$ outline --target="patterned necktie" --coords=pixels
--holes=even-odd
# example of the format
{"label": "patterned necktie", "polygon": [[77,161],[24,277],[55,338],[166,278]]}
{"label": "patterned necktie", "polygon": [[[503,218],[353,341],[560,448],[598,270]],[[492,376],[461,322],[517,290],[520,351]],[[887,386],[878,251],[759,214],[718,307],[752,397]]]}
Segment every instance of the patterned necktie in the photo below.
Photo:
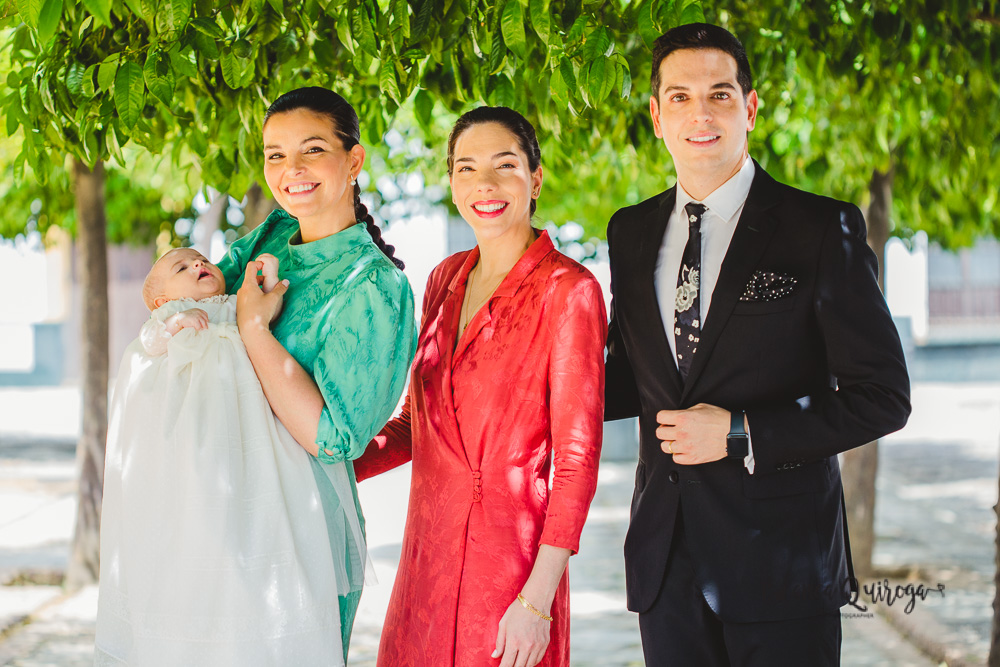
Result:
{"label": "patterned necktie", "polygon": [[689,224],[689,237],[685,247],[678,277],[675,301],[674,331],[677,362],[682,378],[686,380],[700,336],[700,298],[701,222],[706,207],[696,203],[688,203],[685,207]]}

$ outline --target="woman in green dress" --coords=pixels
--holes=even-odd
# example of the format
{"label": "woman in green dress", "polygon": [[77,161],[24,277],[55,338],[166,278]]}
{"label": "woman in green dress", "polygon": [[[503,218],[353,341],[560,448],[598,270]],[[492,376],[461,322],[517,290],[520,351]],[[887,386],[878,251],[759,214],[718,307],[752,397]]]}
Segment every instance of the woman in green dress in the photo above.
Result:
{"label": "woman in green dress", "polygon": [[[367,562],[352,460],[360,456],[369,442],[391,416],[402,393],[416,342],[412,291],[391,246],[386,245],[360,197],[356,181],[366,155],[359,141],[359,120],[354,110],[342,97],[324,88],[296,89],[278,98],[266,112],[263,130],[266,183],[283,210],[276,210],[257,228],[234,243],[220,264],[230,292],[237,292],[237,319],[240,333],[272,411],[302,447],[312,455],[311,462],[323,502],[333,557],[345,561],[346,581],[338,582],[340,621],[345,660]],[[257,258],[265,252],[277,257],[283,282],[266,294],[259,287]]]}

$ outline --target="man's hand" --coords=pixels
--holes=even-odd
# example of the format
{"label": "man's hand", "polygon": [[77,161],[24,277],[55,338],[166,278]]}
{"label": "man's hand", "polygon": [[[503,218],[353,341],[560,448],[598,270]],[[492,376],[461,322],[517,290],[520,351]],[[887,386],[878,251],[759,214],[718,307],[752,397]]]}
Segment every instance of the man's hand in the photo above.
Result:
{"label": "man's hand", "polygon": [[185,328],[192,328],[198,330],[206,330],[209,323],[209,318],[207,312],[201,309],[195,308],[174,314],[165,320],[164,324],[168,333],[173,335]]}
{"label": "man's hand", "polygon": [[656,431],[657,438],[661,440],[661,448],[665,453],[672,454],[674,462],[681,465],[695,465],[717,461],[727,457],[727,438],[730,428],[731,413],[721,408],[702,403],[685,410],[662,410],[657,413],[657,421],[660,425]]}

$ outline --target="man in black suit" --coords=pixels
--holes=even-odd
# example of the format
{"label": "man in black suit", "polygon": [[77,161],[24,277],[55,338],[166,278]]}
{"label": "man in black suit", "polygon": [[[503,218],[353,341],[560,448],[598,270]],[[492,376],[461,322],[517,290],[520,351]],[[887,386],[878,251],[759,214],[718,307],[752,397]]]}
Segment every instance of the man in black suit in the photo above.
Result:
{"label": "man in black suit", "polygon": [[617,212],[608,225],[613,299],[607,362],[606,419],[640,416],[640,453],[625,552],[629,609],[638,612],[646,665],[692,667],[724,665],[816,667],[839,664],[841,632],[839,608],[847,602],[853,582],[837,454],[903,427],[909,412],[909,383],[898,335],[877,284],[877,261],[867,246],[865,220],[856,206],[791,188],[772,179],[749,157],[747,135],[755,124],[758,102],[744,48],[734,36],[718,26],[694,24],[673,29],[658,39],[653,52],[651,111],[656,135],[664,140],[676,169],[677,185],[650,199]]}

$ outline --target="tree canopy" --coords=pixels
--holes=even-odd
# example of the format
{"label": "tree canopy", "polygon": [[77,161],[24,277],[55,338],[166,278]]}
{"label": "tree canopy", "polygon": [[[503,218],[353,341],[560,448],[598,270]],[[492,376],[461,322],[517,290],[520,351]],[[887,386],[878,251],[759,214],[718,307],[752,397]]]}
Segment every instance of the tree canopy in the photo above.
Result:
{"label": "tree canopy", "polygon": [[0,20],[9,61],[0,92],[6,134],[21,133],[21,149],[12,161],[14,181],[21,182],[26,164],[43,184],[69,154],[89,163],[111,159],[128,177],[135,146],[162,157],[192,191],[205,185],[240,196],[253,181],[261,182],[260,126],[266,105],[282,92],[301,85],[324,85],[343,93],[358,109],[368,150],[383,150],[382,137],[391,124],[411,123],[429,147],[421,167],[429,183],[444,183],[444,140],[454,116],[475,103],[506,104],[523,112],[539,129],[547,178],[539,216],[559,222],[574,219],[597,237],[615,208],[651,195],[672,182],[669,156],[653,135],[648,113],[649,46],[662,31],[680,23],[705,19],[728,27],[746,43],[763,103],[758,127],[751,136],[751,152],[781,179],[862,204],[873,169],[894,170],[897,234],[923,229],[948,245],[999,232],[996,193],[1000,118],[996,3],[961,0],[794,0],[790,2],[647,0],[608,3],[576,0],[250,0],[235,4],[198,0],[16,0],[16,12]]}

